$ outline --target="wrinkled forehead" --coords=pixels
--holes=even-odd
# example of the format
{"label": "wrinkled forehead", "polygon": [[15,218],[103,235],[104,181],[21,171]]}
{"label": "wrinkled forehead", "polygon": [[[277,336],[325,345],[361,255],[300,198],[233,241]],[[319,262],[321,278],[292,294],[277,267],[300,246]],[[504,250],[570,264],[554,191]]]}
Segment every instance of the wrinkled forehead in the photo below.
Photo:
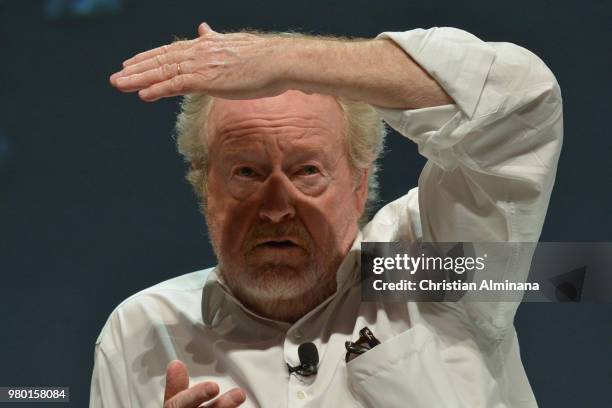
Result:
{"label": "wrinkled forehead", "polygon": [[346,133],[345,115],[335,97],[317,94],[308,95],[298,91],[289,91],[278,96],[251,100],[239,100],[215,99],[208,116],[207,127],[208,145],[220,143],[227,137],[233,136],[242,130],[254,129],[260,127],[280,127],[284,126],[296,128],[312,129],[340,141]]}

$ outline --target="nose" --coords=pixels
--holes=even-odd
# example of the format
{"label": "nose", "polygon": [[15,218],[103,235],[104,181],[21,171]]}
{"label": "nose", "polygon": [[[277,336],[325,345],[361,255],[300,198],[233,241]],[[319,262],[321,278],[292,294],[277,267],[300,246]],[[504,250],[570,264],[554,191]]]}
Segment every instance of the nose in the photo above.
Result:
{"label": "nose", "polygon": [[278,223],[292,219],[295,215],[295,209],[291,182],[283,175],[271,175],[267,181],[262,196],[262,203],[259,211],[259,215],[262,220],[267,222]]}

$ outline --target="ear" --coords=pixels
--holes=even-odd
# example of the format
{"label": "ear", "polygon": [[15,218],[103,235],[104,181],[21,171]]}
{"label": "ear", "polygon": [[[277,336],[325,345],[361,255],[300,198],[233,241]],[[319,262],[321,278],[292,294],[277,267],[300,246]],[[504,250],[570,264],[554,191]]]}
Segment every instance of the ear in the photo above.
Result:
{"label": "ear", "polygon": [[356,184],[355,193],[357,208],[356,208],[359,214],[363,214],[367,200],[368,196],[368,182],[369,178],[370,168],[366,168],[368,169],[363,170],[361,174],[357,186]]}

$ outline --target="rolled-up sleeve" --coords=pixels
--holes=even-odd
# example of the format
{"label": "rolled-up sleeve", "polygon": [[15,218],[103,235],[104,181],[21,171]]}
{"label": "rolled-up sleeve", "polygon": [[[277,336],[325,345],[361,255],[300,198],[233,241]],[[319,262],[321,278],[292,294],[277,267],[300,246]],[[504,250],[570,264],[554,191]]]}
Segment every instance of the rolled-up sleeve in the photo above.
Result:
{"label": "rolled-up sleeve", "polygon": [[[419,179],[418,200],[423,240],[433,242],[489,242],[493,241],[536,242],[540,236],[554,182],[563,134],[561,93],[556,78],[540,58],[522,47],[509,43],[487,43],[464,31],[454,28],[419,29],[403,32],[384,32],[378,38],[389,38],[402,47],[406,53],[434,78],[453,100],[455,104],[412,110],[377,108],[384,120],[393,128],[416,143],[420,153],[428,159]],[[483,305],[478,311],[494,327],[501,327],[511,323],[517,304],[501,309]]]}

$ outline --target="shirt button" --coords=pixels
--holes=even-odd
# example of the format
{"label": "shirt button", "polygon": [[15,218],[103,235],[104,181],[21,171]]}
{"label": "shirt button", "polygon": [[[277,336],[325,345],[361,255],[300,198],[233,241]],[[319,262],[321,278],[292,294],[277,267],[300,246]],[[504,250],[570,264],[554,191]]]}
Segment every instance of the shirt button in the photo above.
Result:
{"label": "shirt button", "polygon": [[301,339],[303,336],[303,332],[301,330],[297,329],[294,333],[294,337],[297,339]]}
{"label": "shirt button", "polygon": [[298,399],[303,400],[305,399],[307,395],[306,394],[305,392],[300,390],[296,394]]}

